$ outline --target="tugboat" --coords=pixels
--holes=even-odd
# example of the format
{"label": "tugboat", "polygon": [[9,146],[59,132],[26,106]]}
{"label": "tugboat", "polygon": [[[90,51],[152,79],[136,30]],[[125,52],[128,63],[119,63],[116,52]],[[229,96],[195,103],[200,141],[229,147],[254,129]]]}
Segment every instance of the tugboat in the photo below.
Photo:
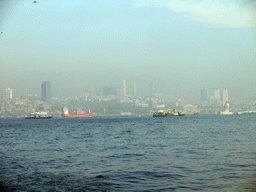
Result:
{"label": "tugboat", "polygon": [[35,113],[30,113],[30,115],[29,116],[25,116],[25,119],[48,119],[52,118],[52,116],[47,114],[47,112],[33,112]]}

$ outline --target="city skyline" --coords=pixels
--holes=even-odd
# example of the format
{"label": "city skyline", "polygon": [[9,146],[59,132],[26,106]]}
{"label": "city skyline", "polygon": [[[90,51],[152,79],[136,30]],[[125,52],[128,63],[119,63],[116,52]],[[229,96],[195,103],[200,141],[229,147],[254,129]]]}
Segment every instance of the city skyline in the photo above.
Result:
{"label": "city skyline", "polygon": [[[41,87],[41,97],[36,94],[28,94],[22,97],[12,97],[13,92],[11,88],[8,88],[4,91],[6,92],[5,97],[0,97],[0,117],[20,117],[26,114],[30,111],[38,111],[45,110],[58,116],[60,114],[60,110],[64,107],[72,108],[72,113],[75,114],[79,111],[94,111],[93,114],[97,116],[105,115],[117,115],[148,114],[152,111],[158,110],[160,109],[169,111],[174,109],[181,110],[188,114],[207,113],[224,114],[245,114],[256,113],[255,96],[250,98],[231,98],[232,109],[231,113],[227,107],[229,104],[229,92],[227,87],[223,88],[216,88],[210,91],[204,88],[199,91],[197,96],[187,95],[180,97],[172,95],[162,97],[160,93],[155,93],[154,88],[154,82],[151,82],[148,87],[149,91],[149,95],[145,97],[136,95],[136,90],[137,88],[135,83],[133,83],[133,94],[126,93],[126,80],[121,80],[121,91],[118,95],[116,88],[112,86],[107,86],[103,87],[102,95],[99,90],[95,95],[86,94],[78,95],[73,95],[69,97],[52,97],[51,91],[52,91],[51,83],[47,81],[42,82]],[[74,106],[77,110],[73,110]],[[54,112],[50,111],[54,108]]]}
{"label": "city skyline", "polygon": [[[118,95],[122,96],[123,94],[123,85],[124,81],[125,81],[125,88],[126,96],[145,96],[152,97],[158,94],[163,95],[161,96],[179,96],[181,95],[167,94],[163,94],[160,92],[157,93],[153,90],[155,90],[155,86],[154,82],[150,82],[147,86],[149,86],[144,94],[137,94],[137,84],[133,82],[128,82],[129,86],[128,87],[128,92],[127,89],[127,84],[126,80],[125,80],[121,80],[122,84],[121,86],[116,86],[108,85],[101,88],[102,90],[102,94],[100,90],[94,90],[96,91],[92,93],[89,95],[110,95],[108,94],[104,94],[104,88],[109,90],[106,92],[115,93],[111,95]],[[229,90],[226,86],[222,86],[218,88],[206,88],[194,89],[194,90],[193,94],[189,93],[188,95],[198,97],[202,98],[202,91],[206,91],[206,96],[208,101],[209,100],[211,96],[212,97],[222,102],[225,100],[229,101],[228,100],[230,89]],[[42,93],[42,89],[43,88],[38,86],[38,91],[34,92],[23,92],[22,94],[18,94],[17,95],[16,90],[11,89],[12,98],[13,97],[17,97],[31,95],[41,95]],[[64,95],[54,94],[53,96],[57,97],[66,96],[70,96],[87,94],[89,93],[85,91],[78,94],[76,94],[72,93]],[[2,97],[5,97],[9,88],[5,88],[7,89],[2,89],[3,94]],[[251,95],[236,95],[236,94],[232,96],[234,97],[239,96],[253,96],[253,94]],[[141,86],[145,88],[145,84]],[[139,91],[142,88],[140,87],[139,87]],[[52,91],[54,92],[54,88]],[[182,95],[185,96],[186,98],[186,95]],[[136,93],[136,95],[133,94]],[[140,91],[138,92],[141,93]]]}
{"label": "city skyline", "polygon": [[[221,103],[223,104],[227,101],[229,100],[229,92],[227,87],[223,87],[221,88],[214,88],[213,90],[205,89],[205,88],[199,90],[198,91],[196,95],[193,96],[198,97],[199,101],[200,99],[200,102],[210,101],[210,100],[218,105]],[[104,86],[102,89],[102,95],[100,90],[96,90],[96,93],[91,95],[92,96],[126,96],[124,97],[130,96],[137,97],[137,87],[136,83],[133,83],[133,87],[131,92],[127,92],[126,85],[126,80],[122,80],[121,90],[118,92],[116,88],[117,87],[109,86]],[[41,85],[41,98],[44,102],[45,101],[50,99],[46,99],[46,86],[48,91],[49,92],[48,97],[52,97],[51,83],[48,81],[44,81]],[[148,97],[152,99],[157,95],[160,99],[162,93],[155,93],[154,89],[155,85],[154,82],[150,82],[149,87],[149,94],[147,95],[142,95],[138,97],[144,96]],[[8,88],[5,91],[5,95],[4,97],[8,98],[12,98],[13,94],[12,89]],[[34,95],[34,96],[38,97],[38,94],[37,94],[26,93],[26,94],[21,96],[30,96]],[[166,96],[172,97],[175,95],[168,95]],[[80,95],[84,95],[89,93],[84,93]],[[68,95],[71,96],[75,96],[73,95]],[[167,95],[163,95],[164,97]]]}
{"label": "city skyline", "polygon": [[150,82],[155,82],[155,93],[163,95],[197,95],[199,90],[204,88],[212,90],[216,87],[229,87],[229,96],[250,95],[255,94],[256,55],[255,50],[256,35],[255,1],[232,0],[228,2],[214,1],[201,1],[151,0],[99,1],[101,2],[75,0],[71,2],[65,0],[60,2],[47,0],[34,3],[28,0],[20,1],[12,0],[0,2],[3,11],[0,13],[1,25],[0,44],[0,72],[1,96],[5,96],[3,91],[9,87],[13,89],[13,95],[20,96],[27,93],[40,94],[39,84],[45,80],[50,81],[54,89],[52,94],[58,96],[76,95],[87,93],[94,95],[106,85],[116,87],[118,92],[122,89],[120,83],[123,79],[127,80],[126,87],[127,94],[133,94],[133,83],[136,83],[137,96],[150,95]]}
{"label": "city skyline", "polygon": [[[24,115],[37,111],[45,111],[50,113],[57,117],[61,114],[61,109],[64,107],[69,108],[72,114],[87,112],[92,111],[94,116],[121,115],[136,115],[145,114],[150,115],[152,111],[161,110],[171,111],[174,109],[179,111],[183,111],[187,114],[201,113],[206,114],[230,114],[230,111],[234,114],[251,114],[256,112],[255,96],[251,98],[231,98],[230,102],[224,100],[227,100],[228,93],[228,89],[224,88],[222,91],[224,96],[222,101],[217,101],[214,97],[215,88],[212,95],[210,95],[210,99],[206,101],[202,101],[202,96],[205,97],[205,89],[201,90],[201,98],[188,97],[184,98],[176,97],[160,97],[158,96],[154,98],[146,97],[139,97],[131,95],[128,95],[124,97],[119,95],[113,95],[116,93],[114,87],[105,87],[105,95],[99,96],[92,96],[88,94],[78,95],[80,96],[64,97],[53,97],[52,102],[44,101],[43,94],[41,99],[41,96],[28,94],[27,96],[18,98],[10,98],[10,89],[5,90],[8,92],[5,98],[0,97],[0,118],[11,117],[24,117]],[[226,107],[228,104],[231,107],[229,112]],[[49,84],[49,82],[43,82],[42,85]],[[46,90],[42,89],[42,93]]]}

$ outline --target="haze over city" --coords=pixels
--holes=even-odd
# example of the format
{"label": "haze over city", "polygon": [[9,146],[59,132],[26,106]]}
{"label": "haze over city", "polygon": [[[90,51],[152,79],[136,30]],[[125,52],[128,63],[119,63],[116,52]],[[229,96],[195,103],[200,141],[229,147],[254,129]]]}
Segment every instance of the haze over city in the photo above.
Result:
{"label": "haze over city", "polygon": [[173,191],[255,191],[256,187],[255,173],[256,167],[256,120],[256,0],[15,0],[0,0],[0,145],[1,149],[0,172],[0,191]]}
{"label": "haze over city", "polygon": [[151,82],[155,82],[155,92],[164,95],[176,95],[199,94],[201,88],[212,90],[217,87],[228,87],[230,97],[245,94],[251,95],[255,94],[256,54],[256,1],[233,0],[229,1],[215,1],[157,0],[95,1],[76,1],[38,0],[36,4],[29,0],[0,1],[1,12],[0,17],[1,24],[0,29],[0,62],[1,90],[12,88],[14,96],[25,95],[29,93],[41,95],[41,82],[46,81],[51,82],[52,90],[52,96],[66,96],[87,93],[94,95],[105,86],[113,86],[120,92],[122,84],[122,80],[126,80],[127,94],[132,95],[133,83],[137,84],[137,96],[149,95],[149,87]]}

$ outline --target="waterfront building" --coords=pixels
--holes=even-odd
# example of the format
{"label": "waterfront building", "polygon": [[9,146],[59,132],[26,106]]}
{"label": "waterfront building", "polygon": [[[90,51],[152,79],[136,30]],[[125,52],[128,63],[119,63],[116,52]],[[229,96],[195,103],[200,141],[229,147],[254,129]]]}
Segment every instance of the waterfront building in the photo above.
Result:
{"label": "waterfront building", "polygon": [[215,114],[220,115],[233,115],[234,113],[229,111],[229,105],[228,101],[226,101],[224,107],[224,111],[220,111],[215,113]]}
{"label": "waterfront building", "polygon": [[8,88],[6,90],[6,98],[11,99],[13,98],[12,91],[12,89]]}
{"label": "waterfront building", "polygon": [[202,88],[201,93],[200,101],[203,102],[207,101],[207,92],[204,88],[203,90]]}
{"label": "waterfront building", "polygon": [[42,100],[42,101],[47,103],[51,103],[51,85],[49,81],[44,81],[41,86]]}
{"label": "waterfront building", "polygon": [[122,88],[121,95],[123,96],[127,96],[126,87],[126,80],[123,80],[122,83]]}

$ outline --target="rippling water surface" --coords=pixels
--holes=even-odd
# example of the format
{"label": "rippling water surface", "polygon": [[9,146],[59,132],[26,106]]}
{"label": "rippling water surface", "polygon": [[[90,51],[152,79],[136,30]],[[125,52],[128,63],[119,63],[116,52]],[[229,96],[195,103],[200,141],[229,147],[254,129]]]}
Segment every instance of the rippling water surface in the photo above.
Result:
{"label": "rippling water surface", "polygon": [[0,119],[0,186],[2,191],[248,191],[252,190],[255,186],[256,150],[256,114],[248,115],[219,116],[213,115],[189,115],[181,117],[162,118],[144,117],[111,117],[73,118],[69,119],[59,118],[53,118],[48,120]]}

